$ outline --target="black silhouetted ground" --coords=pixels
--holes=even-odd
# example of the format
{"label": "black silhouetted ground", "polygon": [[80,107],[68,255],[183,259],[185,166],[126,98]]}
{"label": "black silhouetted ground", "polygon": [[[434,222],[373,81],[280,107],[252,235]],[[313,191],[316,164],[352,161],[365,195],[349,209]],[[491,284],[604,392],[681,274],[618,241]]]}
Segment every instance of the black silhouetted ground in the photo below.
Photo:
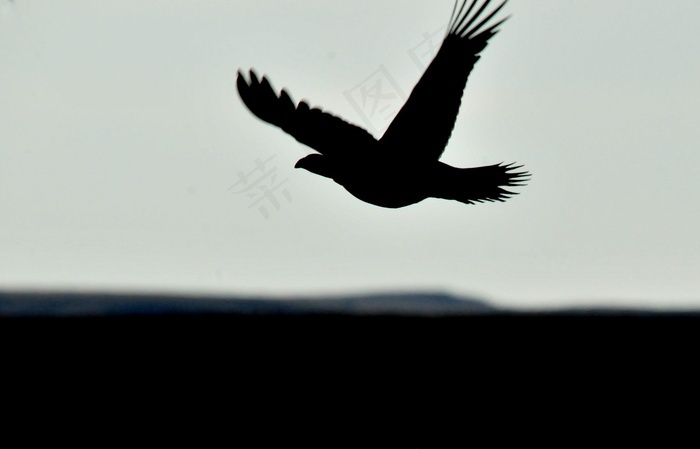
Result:
{"label": "black silhouetted ground", "polygon": [[317,152],[300,159],[295,166],[334,180],[357,198],[371,204],[389,208],[398,208],[417,203],[429,197],[453,200],[468,204],[489,201],[503,201],[516,193],[505,189],[523,185],[530,175],[513,164],[500,164],[470,168],[456,168],[439,161],[453,130],[468,77],[480,55],[505,19],[490,23],[506,2],[485,15],[486,8],[491,1],[464,0],[458,11],[456,2],[448,32],[437,54],[382,137],[378,140],[364,129],[320,109],[311,107],[303,101],[296,105],[284,89],[278,95],[266,77],[260,79],[252,69],[247,80],[239,70],[237,85],[240,97],[252,113],[262,120],[278,127]]}
{"label": "black silhouetted ground", "polygon": [[[46,419],[69,418],[71,432],[99,431],[103,439],[113,434],[142,439],[145,431],[155,440],[235,440],[251,432],[258,442],[281,438],[287,442],[322,435],[326,442],[356,438],[377,443],[377,431],[415,447],[434,447],[437,438],[464,441],[465,433],[481,422],[536,419],[540,426],[553,423],[551,416],[575,424],[572,412],[591,414],[596,407],[595,420],[608,413],[619,419],[621,401],[647,411],[650,392],[667,390],[693,369],[700,325],[698,312],[598,311],[571,311],[528,313],[494,308],[483,302],[436,294],[389,294],[314,301],[301,299],[296,303],[254,299],[120,295],[43,294],[0,292],[0,340],[5,406],[16,415],[44,428]],[[424,313],[427,306],[450,313]],[[7,402],[14,392],[19,401]]]}

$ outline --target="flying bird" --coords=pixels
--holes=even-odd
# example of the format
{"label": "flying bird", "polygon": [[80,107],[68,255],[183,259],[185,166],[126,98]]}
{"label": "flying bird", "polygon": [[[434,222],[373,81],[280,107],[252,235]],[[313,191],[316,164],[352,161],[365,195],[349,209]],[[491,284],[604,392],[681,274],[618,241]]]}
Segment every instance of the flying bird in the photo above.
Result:
{"label": "flying bird", "polygon": [[517,193],[505,189],[524,185],[531,175],[513,163],[466,168],[456,168],[439,161],[453,130],[468,77],[490,39],[498,32],[498,28],[507,18],[492,23],[494,18],[507,2],[503,2],[490,13],[484,13],[491,0],[463,0],[459,8],[456,0],[447,31],[439,50],[404,104],[379,141],[364,129],[302,101],[296,104],[284,88],[278,95],[264,75],[261,79],[251,68],[248,81],[238,70],[237,87],[240,97],[249,110],[260,119],[278,127],[315,151],[299,160],[294,166],[335,181],[360,200],[381,207],[398,208],[417,203],[429,197],[453,200],[468,204],[489,201],[503,201]]}

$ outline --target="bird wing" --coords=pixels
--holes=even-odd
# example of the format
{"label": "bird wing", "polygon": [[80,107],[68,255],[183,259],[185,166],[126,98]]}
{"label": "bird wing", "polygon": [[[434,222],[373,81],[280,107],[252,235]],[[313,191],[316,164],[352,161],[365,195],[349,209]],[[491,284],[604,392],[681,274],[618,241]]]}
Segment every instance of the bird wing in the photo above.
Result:
{"label": "bird wing", "polygon": [[303,101],[295,105],[288,93],[284,89],[277,95],[266,77],[260,79],[251,69],[250,74],[250,82],[246,81],[242,73],[238,71],[237,88],[241,99],[251,112],[264,121],[279,127],[300,142],[325,155],[333,155],[347,148],[367,149],[377,144],[377,140],[363,128],[349,123],[340,118],[316,108],[310,108],[308,104]]}
{"label": "bird wing", "polygon": [[492,0],[486,0],[477,8],[480,0],[464,0],[457,12],[457,1],[454,7],[447,34],[437,54],[417,84],[406,102],[380,140],[381,147],[401,158],[411,158],[417,160],[437,160],[446,146],[455,123],[468,77],[479,57],[479,53],[486,47],[488,40],[498,32],[497,27],[504,22],[507,18],[487,27],[487,24],[503,7],[507,0],[482,19],[482,15]]}

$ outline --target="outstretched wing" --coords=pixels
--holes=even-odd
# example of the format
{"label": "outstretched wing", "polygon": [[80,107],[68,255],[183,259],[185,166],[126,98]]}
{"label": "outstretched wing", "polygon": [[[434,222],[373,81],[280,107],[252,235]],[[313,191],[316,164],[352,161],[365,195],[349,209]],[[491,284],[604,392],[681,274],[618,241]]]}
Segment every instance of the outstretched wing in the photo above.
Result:
{"label": "outstretched wing", "polygon": [[332,155],[344,149],[354,148],[363,149],[377,144],[377,140],[365,130],[317,108],[310,108],[308,104],[302,101],[296,106],[288,94],[284,89],[277,95],[265,76],[260,81],[257,76],[251,69],[250,74],[250,82],[246,81],[242,73],[238,71],[237,86],[240,97],[251,112],[261,119],[280,128],[302,143],[325,155]]}
{"label": "outstretched wing", "polygon": [[409,98],[380,140],[382,148],[395,153],[397,157],[428,160],[437,160],[442,153],[451,135],[461,103],[461,99],[469,74],[480,57],[479,53],[487,46],[488,40],[498,32],[497,27],[508,18],[491,25],[486,24],[504,7],[506,0],[483,18],[484,12],[492,0],[486,0],[478,7],[480,0],[464,0],[457,12],[457,1],[454,7],[447,34],[437,54],[413,90]]}

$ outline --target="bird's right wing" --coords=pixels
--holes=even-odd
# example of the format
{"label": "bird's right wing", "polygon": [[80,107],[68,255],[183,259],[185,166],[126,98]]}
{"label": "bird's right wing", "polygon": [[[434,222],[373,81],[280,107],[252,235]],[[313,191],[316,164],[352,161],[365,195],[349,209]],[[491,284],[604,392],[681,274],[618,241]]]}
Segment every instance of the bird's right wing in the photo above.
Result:
{"label": "bird's right wing", "polygon": [[310,108],[308,104],[302,101],[296,106],[287,92],[283,88],[278,96],[265,76],[260,80],[251,69],[250,74],[250,82],[246,81],[242,73],[238,71],[237,86],[240,97],[251,112],[262,120],[279,127],[300,142],[325,155],[333,155],[345,149],[351,149],[372,151],[377,141],[371,134],[361,127],[349,123],[340,118],[316,108]]}
{"label": "bird's right wing", "polygon": [[505,19],[489,25],[490,20],[502,9],[507,0],[483,17],[487,7],[492,0],[484,0],[478,8],[480,0],[464,0],[458,11],[456,2],[446,36],[437,54],[417,84],[406,102],[380,140],[380,146],[398,157],[409,158],[416,160],[437,160],[442,153],[449,139],[457,117],[461,103],[461,99],[468,77],[479,58],[479,53],[486,47],[488,40],[498,32],[497,28]]}

